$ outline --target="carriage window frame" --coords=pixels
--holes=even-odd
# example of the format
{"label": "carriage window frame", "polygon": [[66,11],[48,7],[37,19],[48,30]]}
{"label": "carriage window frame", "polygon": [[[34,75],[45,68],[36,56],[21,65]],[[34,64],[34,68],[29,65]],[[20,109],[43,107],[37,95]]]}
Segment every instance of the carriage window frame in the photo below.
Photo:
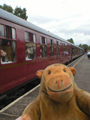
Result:
{"label": "carriage window frame", "polygon": [[47,38],[42,36],[40,36],[40,44],[44,44],[47,45]]}
{"label": "carriage window frame", "polygon": [[29,38],[30,40],[29,36],[29,32],[25,32],[25,42],[29,42]]}
{"label": "carriage window frame", "polygon": [[0,24],[0,26],[3,26],[3,35],[0,35],[0,37],[5,37],[5,39],[9,39],[16,40],[16,29],[13,27],[8,25]]}
{"label": "carriage window frame", "polygon": [[50,56],[54,56],[54,43],[52,39],[50,39]]}
{"label": "carriage window frame", "polygon": [[47,38],[43,36],[40,36],[40,57],[43,58],[47,57]]}
{"label": "carriage window frame", "polygon": [[47,39],[45,37],[45,45],[47,45]]}
{"label": "carriage window frame", "polygon": [[2,53],[0,57],[1,57],[1,64],[3,65],[4,64],[15,63],[17,60],[17,56],[16,43],[17,45],[16,40],[6,39],[0,39],[1,45],[0,53],[1,51]]}
{"label": "carriage window frame", "polygon": [[[36,58],[36,34],[29,32],[24,31],[26,32],[24,33],[28,33],[29,39],[26,41],[25,39],[25,59],[26,61],[31,60],[37,59]],[[31,38],[30,36],[31,34]],[[31,41],[31,39],[32,39],[32,40]]]}
{"label": "carriage window frame", "polygon": [[31,42],[36,43],[36,34],[29,32],[25,31],[25,42]]}
{"label": "carriage window frame", "polygon": [[60,42],[56,41],[56,55],[59,56],[59,43]]}
{"label": "carriage window frame", "polygon": [[63,55],[63,43],[61,41],[60,46],[60,55]]}
{"label": "carriage window frame", "polygon": [[12,39],[16,39],[16,30],[13,26],[12,29]]}
{"label": "carriage window frame", "polygon": [[5,37],[9,39],[12,39],[12,27],[7,25],[5,25]]}
{"label": "carriage window frame", "polygon": [[4,64],[12,63],[16,63],[17,59],[17,55],[16,46],[17,45],[16,40],[16,29],[14,27],[4,24],[0,24],[1,25],[2,25],[4,29],[3,32],[3,36],[0,36],[1,45],[0,43],[1,47],[0,45],[0,53],[2,53],[2,55],[0,55],[1,61],[2,66]]}
{"label": "carriage window frame", "polygon": [[33,34],[33,42],[36,43],[36,36],[37,35]]}
{"label": "carriage window frame", "polygon": [[1,30],[0,34],[0,37],[4,37],[5,35],[5,26],[2,24],[0,24],[1,27],[2,25],[3,28],[0,27],[0,32]]}

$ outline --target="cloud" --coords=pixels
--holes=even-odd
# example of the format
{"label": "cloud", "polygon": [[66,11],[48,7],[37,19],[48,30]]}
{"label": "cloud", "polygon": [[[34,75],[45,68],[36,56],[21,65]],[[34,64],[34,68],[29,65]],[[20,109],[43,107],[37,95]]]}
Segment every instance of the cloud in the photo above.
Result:
{"label": "cloud", "polygon": [[18,0],[1,0],[1,4],[5,3],[12,6],[14,9],[17,6],[23,8],[25,7],[27,10],[28,21],[35,24],[36,25],[61,37],[66,40],[70,38],[74,38],[73,39],[76,45],[80,44],[86,44],[90,45],[90,25],[90,18],[89,14],[90,8],[90,0],[82,0],[84,1],[78,0],[44,0],[46,1],[40,0]]}
{"label": "cloud", "polygon": [[49,31],[67,40],[67,39],[72,38],[73,38],[74,41],[76,45],[80,45],[78,44],[82,43],[80,44],[84,44],[88,43],[86,44],[90,45],[89,41],[90,39],[90,24],[89,20],[85,21],[82,20],[82,15],[74,15],[76,16],[72,15],[69,19],[68,17],[65,19],[55,18],[51,17],[35,16],[32,15],[30,20],[28,20],[39,26],[47,30],[48,31]]}

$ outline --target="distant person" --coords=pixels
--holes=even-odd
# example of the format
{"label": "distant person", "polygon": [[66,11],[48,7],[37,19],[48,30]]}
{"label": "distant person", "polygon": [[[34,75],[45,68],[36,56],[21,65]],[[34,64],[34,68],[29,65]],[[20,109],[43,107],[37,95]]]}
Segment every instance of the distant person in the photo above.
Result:
{"label": "distant person", "polygon": [[86,53],[88,54],[87,55],[88,59],[90,59],[90,51]]}

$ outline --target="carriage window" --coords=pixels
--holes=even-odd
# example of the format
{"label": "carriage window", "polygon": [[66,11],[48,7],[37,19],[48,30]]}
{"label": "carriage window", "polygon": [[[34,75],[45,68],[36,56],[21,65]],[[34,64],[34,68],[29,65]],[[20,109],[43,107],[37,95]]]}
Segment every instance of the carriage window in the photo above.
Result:
{"label": "carriage window", "polygon": [[40,37],[40,44],[42,44],[42,37]]}
{"label": "carriage window", "polygon": [[68,44],[67,49],[67,55],[70,55],[70,49]]}
{"label": "carriage window", "polygon": [[29,39],[29,33],[27,32],[25,32],[25,41],[29,41],[30,37]]}
{"label": "carriage window", "polygon": [[72,54],[75,55],[76,55],[78,51],[77,50],[75,47],[73,48],[72,49]]}
{"label": "carriage window", "polygon": [[36,43],[36,35],[33,34],[33,42]]}
{"label": "carriage window", "polygon": [[69,45],[69,49],[68,54],[71,55],[71,47]]}
{"label": "carriage window", "polygon": [[64,52],[63,52],[65,56],[66,52],[66,49],[64,45]]}
{"label": "carriage window", "polygon": [[31,60],[36,58],[36,44],[32,43],[26,43],[26,52],[25,50],[26,54],[26,60]]}
{"label": "carriage window", "polygon": [[66,46],[64,46],[64,55],[68,55],[68,51]]}
{"label": "carriage window", "polygon": [[4,25],[0,25],[0,36],[5,37],[9,39],[16,39],[16,30],[13,28],[9,26],[5,25],[5,28]]}
{"label": "carriage window", "polygon": [[45,43],[47,46],[47,39],[45,37]]}
{"label": "carriage window", "polygon": [[60,54],[63,55],[63,47],[61,43],[60,48]]}
{"label": "carriage window", "polygon": [[50,56],[53,56],[54,55],[54,51],[53,40],[51,40],[50,43]]}
{"label": "carriage window", "polygon": [[16,62],[16,41],[8,40],[1,39],[1,47],[0,52],[1,60],[1,64],[5,64],[9,63]]}
{"label": "carriage window", "polygon": [[8,38],[12,39],[12,32],[11,27],[6,25],[5,28],[5,36]]}
{"label": "carriage window", "polygon": [[16,32],[14,28],[12,28],[12,39],[16,39]]}
{"label": "carriage window", "polygon": [[30,40],[28,41],[33,42],[33,34],[31,33],[29,33],[30,37]]}
{"label": "carriage window", "polygon": [[67,56],[68,54],[68,44],[66,42],[64,45],[64,55]]}
{"label": "carriage window", "polygon": [[40,57],[46,57],[47,55],[47,41],[45,37],[40,37],[40,45],[41,43],[40,48]]}
{"label": "carriage window", "polygon": [[56,54],[58,57],[59,53],[59,49],[58,40],[56,43],[57,47],[56,45]]}
{"label": "carriage window", "polygon": [[4,25],[0,25],[0,36],[4,37]]}
{"label": "carriage window", "polygon": [[36,35],[35,35],[31,33],[29,33],[30,37],[29,42],[26,42],[25,47],[26,45],[25,50],[26,57],[24,58],[27,60],[31,60],[36,58]]}
{"label": "carriage window", "polygon": [[34,42],[35,44],[36,40],[36,35],[34,35],[34,34],[29,32],[25,32],[25,41],[28,42]]}

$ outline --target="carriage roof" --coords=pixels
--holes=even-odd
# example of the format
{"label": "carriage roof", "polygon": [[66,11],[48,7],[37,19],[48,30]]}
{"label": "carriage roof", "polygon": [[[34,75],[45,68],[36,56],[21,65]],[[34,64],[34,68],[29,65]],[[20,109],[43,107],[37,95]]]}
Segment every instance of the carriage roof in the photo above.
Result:
{"label": "carriage roof", "polygon": [[[18,17],[15,15],[13,15],[13,14],[6,11],[2,9],[0,9],[0,18],[2,18],[6,20],[10,21],[17,24],[31,29],[41,33],[45,34],[49,36],[57,39],[63,41],[61,42],[65,42],[69,44],[77,47],[77,46],[71,43],[56,35],[50,32],[35,25],[30,22],[27,21],[23,19]],[[79,46],[78,48],[80,48]]]}

